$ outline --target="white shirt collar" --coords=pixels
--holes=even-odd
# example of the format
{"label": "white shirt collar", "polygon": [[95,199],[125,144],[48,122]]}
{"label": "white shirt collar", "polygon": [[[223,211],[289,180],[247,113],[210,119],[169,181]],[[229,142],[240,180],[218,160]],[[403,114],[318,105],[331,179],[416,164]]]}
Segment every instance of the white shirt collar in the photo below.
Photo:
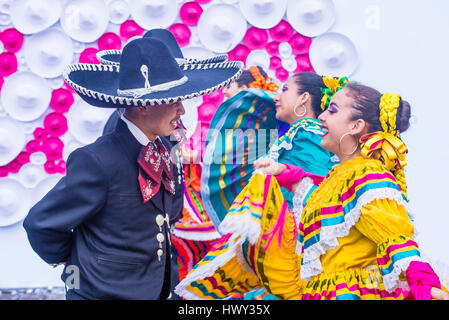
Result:
{"label": "white shirt collar", "polygon": [[138,128],[134,123],[129,120],[122,114],[121,115],[121,119],[125,122],[128,127],[128,128],[132,134],[141,145],[146,146],[150,141],[147,136],[143,133],[143,131]]}

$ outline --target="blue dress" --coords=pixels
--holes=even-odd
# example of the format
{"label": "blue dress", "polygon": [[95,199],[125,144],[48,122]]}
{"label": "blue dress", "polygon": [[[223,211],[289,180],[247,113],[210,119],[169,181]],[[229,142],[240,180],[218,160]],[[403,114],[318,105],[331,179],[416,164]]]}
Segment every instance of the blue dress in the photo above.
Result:
{"label": "blue dress", "polygon": [[[298,119],[294,124],[292,124],[288,131],[273,144],[265,158],[271,159],[277,162],[290,164],[301,167],[304,171],[325,177],[332,167],[338,163],[336,156],[332,153],[321,147],[321,143],[323,132],[321,123],[318,119],[310,118]],[[280,187],[284,197],[291,210],[293,208],[293,194],[288,190],[283,187]]]}

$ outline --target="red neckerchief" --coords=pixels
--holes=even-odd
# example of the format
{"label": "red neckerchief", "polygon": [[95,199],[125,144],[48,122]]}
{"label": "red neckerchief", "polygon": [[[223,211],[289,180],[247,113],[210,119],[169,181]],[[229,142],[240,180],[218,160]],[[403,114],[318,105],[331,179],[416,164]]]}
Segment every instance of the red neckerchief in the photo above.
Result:
{"label": "red neckerchief", "polygon": [[142,147],[141,151],[138,158],[139,170],[139,176],[138,178],[144,202],[145,203],[158,193],[162,182],[165,189],[173,195],[175,192],[175,186],[172,166],[173,162],[170,152],[166,148],[158,137],[155,142],[151,142],[146,146]]}

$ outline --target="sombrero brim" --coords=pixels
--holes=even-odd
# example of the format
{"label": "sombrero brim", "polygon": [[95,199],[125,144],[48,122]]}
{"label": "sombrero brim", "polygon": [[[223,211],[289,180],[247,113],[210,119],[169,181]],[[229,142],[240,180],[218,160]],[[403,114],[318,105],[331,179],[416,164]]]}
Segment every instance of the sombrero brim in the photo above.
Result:
{"label": "sombrero brim", "polygon": [[230,61],[214,64],[185,64],[179,66],[183,73],[188,79],[185,83],[167,90],[150,93],[137,98],[125,96],[119,96],[117,92],[119,88],[119,66],[115,65],[93,64],[84,64],[82,63],[72,64],[64,71],[64,79],[80,96],[84,100],[88,103],[94,106],[106,108],[114,108],[133,107],[172,103],[204,95],[222,88],[239,77],[243,70],[244,66],[242,62],[238,61]]}
{"label": "sombrero brim", "polygon": [[[119,65],[121,57],[122,50],[104,50],[100,51],[96,54],[98,60],[103,64],[112,65]],[[202,63],[200,64],[220,63],[228,60],[228,54],[221,54],[213,57],[208,58],[204,59],[182,58],[176,58],[179,65],[186,64],[195,64]]]}

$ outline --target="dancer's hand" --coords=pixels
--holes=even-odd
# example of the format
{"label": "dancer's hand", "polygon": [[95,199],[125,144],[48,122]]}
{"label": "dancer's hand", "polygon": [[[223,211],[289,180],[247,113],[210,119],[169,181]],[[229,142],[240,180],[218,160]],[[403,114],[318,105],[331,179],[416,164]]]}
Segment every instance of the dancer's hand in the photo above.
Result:
{"label": "dancer's hand", "polygon": [[261,160],[257,167],[255,163],[253,168],[257,169],[261,169],[262,172],[269,175],[276,176],[281,174],[281,172],[287,169],[286,165],[281,163],[275,162],[272,160]]}
{"label": "dancer's hand", "polygon": [[299,184],[302,180],[301,180],[297,182],[292,185],[292,191],[291,189],[292,193],[295,193],[295,191]]}
{"label": "dancer's hand", "polygon": [[442,300],[449,300],[449,294],[442,290],[432,286],[431,293],[433,299]]}
{"label": "dancer's hand", "polygon": [[254,168],[255,170],[268,167],[271,163],[275,162],[273,160],[269,159],[258,159],[254,164]]}

